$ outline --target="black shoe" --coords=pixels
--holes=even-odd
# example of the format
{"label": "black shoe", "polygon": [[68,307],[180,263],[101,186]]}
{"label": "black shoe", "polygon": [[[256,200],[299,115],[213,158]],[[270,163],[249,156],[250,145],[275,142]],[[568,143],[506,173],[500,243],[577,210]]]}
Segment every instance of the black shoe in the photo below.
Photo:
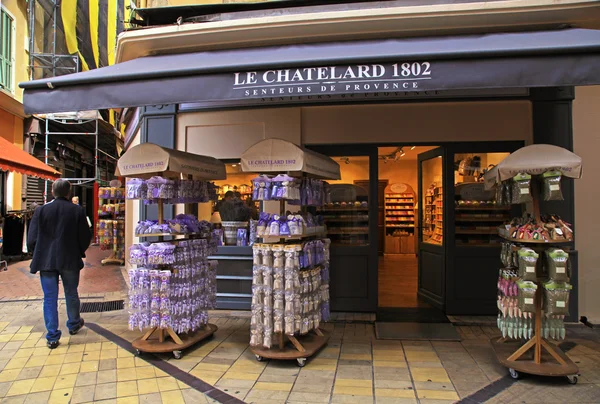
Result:
{"label": "black shoe", "polygon": [[85,323],[83,318],[82,318],[80,323],[75,329],[71,330],[69,330],[69,334],[72,335],[76,335],[81,329],[83,327]]}
{"label": "black shoe", "polygon": [[59,341],[47,341],[47,347],[52,350],[57,348],[59,345]]}

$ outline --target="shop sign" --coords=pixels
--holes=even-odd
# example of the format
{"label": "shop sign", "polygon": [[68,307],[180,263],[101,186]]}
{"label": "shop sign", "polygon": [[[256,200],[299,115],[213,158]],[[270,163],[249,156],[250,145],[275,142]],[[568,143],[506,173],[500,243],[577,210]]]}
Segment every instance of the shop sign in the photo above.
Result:
{"label": "shop sign", "polygon": [[435,79],[433,62],[425,61],[416,61],[403,63],[385,64],[369,64],[338,66],[291,68],[260,71],[233,72],[233,89],[236,94],[237,98],[299,95],[316,94],[333,94],[369,92],[417,91],[423,87],[421,83]]}

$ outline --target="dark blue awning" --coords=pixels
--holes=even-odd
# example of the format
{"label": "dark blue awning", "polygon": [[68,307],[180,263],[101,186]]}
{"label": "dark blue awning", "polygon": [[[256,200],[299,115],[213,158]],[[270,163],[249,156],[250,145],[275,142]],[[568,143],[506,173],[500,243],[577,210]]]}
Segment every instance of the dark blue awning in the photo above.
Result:
{"label": "dark blue awning", "polygon": [[355,41],[291,45],[152,56],[145,57],[90,71],[19,84],[24,90],[25,113],[44,113],[178,103],[257,99],[274,96],[344,94],[369,91],[411,91],[512,88],[600,84],[600,31],[583,29],[565,29],[549,31]]}

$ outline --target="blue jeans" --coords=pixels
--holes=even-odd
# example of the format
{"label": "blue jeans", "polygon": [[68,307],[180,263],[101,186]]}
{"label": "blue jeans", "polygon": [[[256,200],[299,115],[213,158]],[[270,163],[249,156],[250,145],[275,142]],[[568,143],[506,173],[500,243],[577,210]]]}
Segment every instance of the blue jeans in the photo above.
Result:
{"label": "blue jeans", "polygon": [[64,289],[68,316],[67,327],[69,330],[73,330],[81,324],[80,309],[80,302],[78,294],[78,288],[80,275],[80,271],[65,271],[61,273],[54,271],[40,271],[41,284],[44,295],[43,311],[45,324],[47,331],[46,337],[48,341],[58,341],[62,335],[59,329],[58,306],[58,295],[59,291],[58,284],[60,275]]}

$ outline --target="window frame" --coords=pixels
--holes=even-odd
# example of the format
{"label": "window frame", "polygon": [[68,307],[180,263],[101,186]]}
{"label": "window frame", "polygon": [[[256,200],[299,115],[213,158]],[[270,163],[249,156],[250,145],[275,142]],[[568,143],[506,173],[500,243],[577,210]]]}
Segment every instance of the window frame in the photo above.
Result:
{"label": "window frame", "polygon": [[4,64],[8,67],[9,75],[8,80],[5,84],[0,81],[0,91],[4,91],[14,95],[15,88],[15,75],[16,71],[15,67],[16,61],[16,20],[13,14],[8,9],[1,5],[0,10],[0,26],[2,30],[4,29],[3,24],[5,14],[10,23],[10,37],[8,45],[8,53],[10,54],[4,57],[0,51],[0,63]]}

